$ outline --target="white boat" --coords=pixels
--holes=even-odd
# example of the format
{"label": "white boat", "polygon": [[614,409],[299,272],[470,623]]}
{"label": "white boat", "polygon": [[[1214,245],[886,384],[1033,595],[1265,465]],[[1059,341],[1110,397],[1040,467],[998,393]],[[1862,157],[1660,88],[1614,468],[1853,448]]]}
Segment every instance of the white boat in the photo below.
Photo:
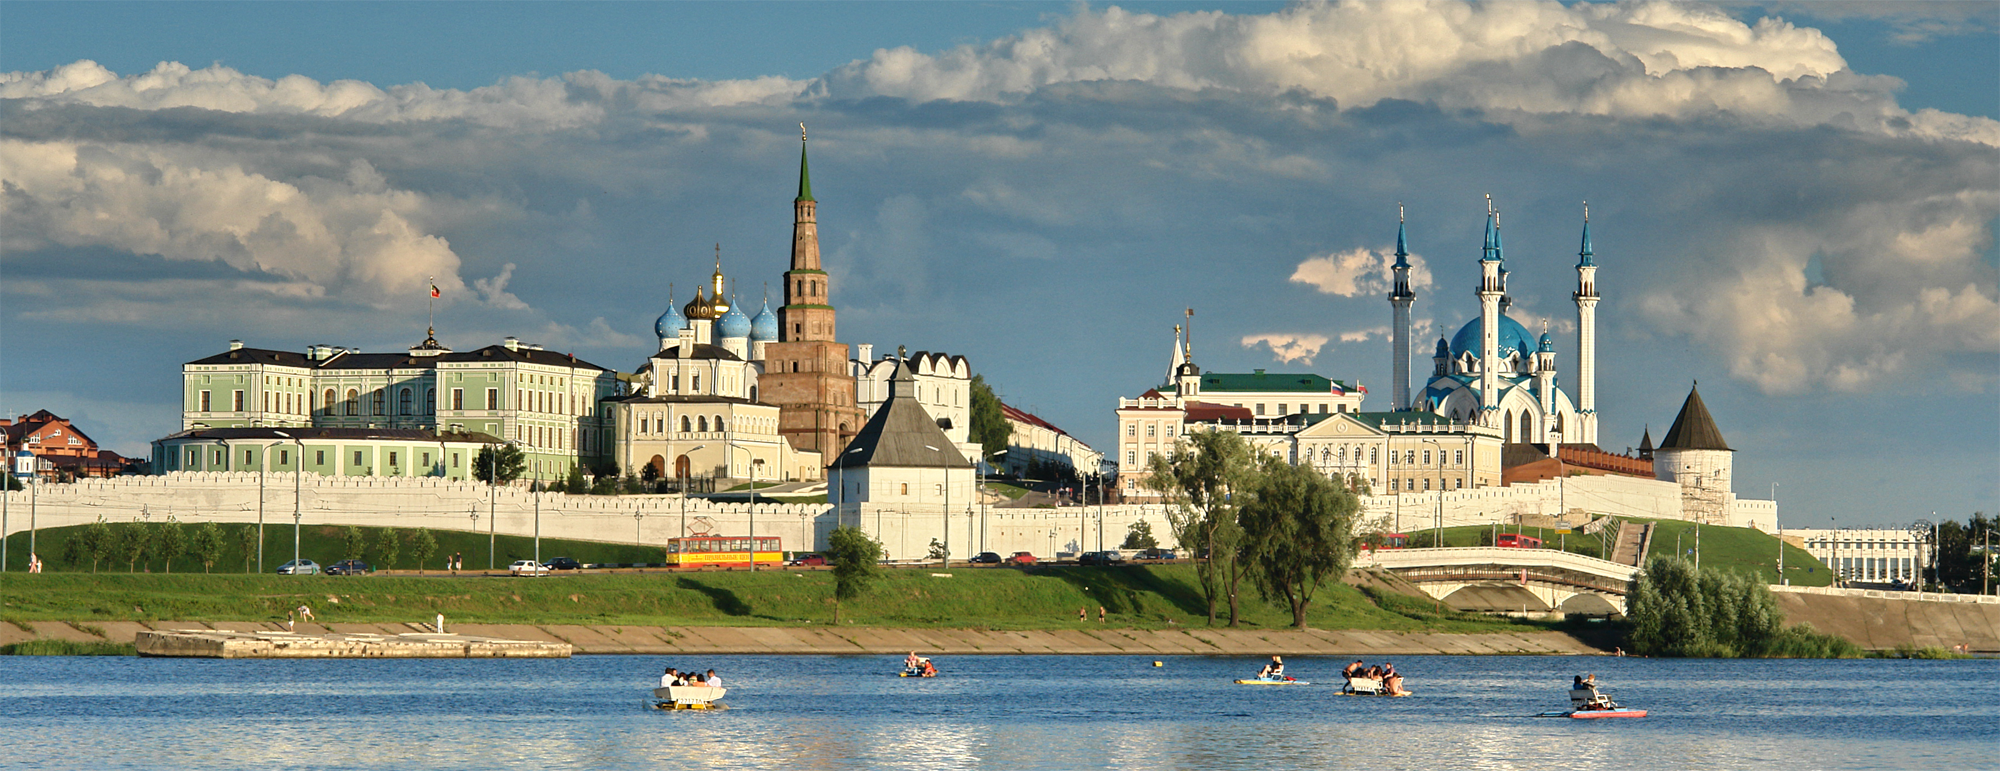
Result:
{"label": "white boat", "polygon": [[1311,682],[1285,677],[1278,678],[1262,678],[1240,679],[1234,681],[1235,684],[1258,685],[1311,685]]}
{"label": "white boat", "polygon": [[1411,692],[1391,693],[1383,678],[1348,677],[1346,686],[1341,693],[1346,695],[1391,696],[1408,696]]}
{"label": "white boat", "polygon": [[1619,705],[1608,696],[1597,691],[1593,686],[1589,688],[1578,688],[1570,690],[1571,710],[1564,712],[1543,712],[1537,717],[1564,717],[1576,719],[1626,718],[1641,718],[1647,715],[1647,710],[1624,707]]}
{"label": "white boat", "polygon": [[704,686],[671,686],[652,689],[655,700],[654,707],[660,709],[721,709],[724,705],[716,704],[727,692],[727,688]]}

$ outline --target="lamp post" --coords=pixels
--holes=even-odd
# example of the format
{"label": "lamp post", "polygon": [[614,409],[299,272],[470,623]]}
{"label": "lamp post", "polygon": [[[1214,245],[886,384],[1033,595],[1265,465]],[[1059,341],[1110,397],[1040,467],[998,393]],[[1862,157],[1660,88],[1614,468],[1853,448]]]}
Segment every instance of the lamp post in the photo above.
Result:
{"label": "lamp post", "polygon": [[988,533],[989,527],[988,505],[986,499],[987,492],[985,489],[984,468],[990,465],[991,460],[1009,452],[1005,449],[988,456],[989,461],[978,468],[980,476],[978,484],[978,495],[980,503],[979,544],[979,549],[983,551],[987,550]]}
{"label": "lamp post", "polygon": [[[683,478],[680,488],[681,502],[681,517],[679,537],[686,537],[688,533],[686,523],[688,492],[687,479]],[[698,444],[680,454],[686,456],[705,448],[706,444]]]}
{"label": "lamp post", "polygon": [[503,446],[519,446],[519,441],[503,439],[501,445],[493,445],[489,453],[489,571],[496,567],[495,551],[497,546],[497,487],[500,481],[497,474],[497,459]]}
{"label": "lamp post", "polygon": [[1779,584],[1784,585],[1788,583],[1785,579],[1784,570],[1784,545],[1781,523],[1779,519],[1776,493],[1779,483],[1772,482],[1773,524],[1778,536],[1778,568]]}
{"label": "lamp post", "polygon": [[939,448],[929,445],[924,445],[925,449],[937,453],[943,473],[943,506],[941,512],[943,523],[943,534],[941,564],[941,569],[948,569],[950,545],[949,540],[949,468],[942,456],[942,452]]}
{"label": "lamp post", "polygon": [[1443,500],[1444,490],[1442,475],[1443,461],[1444,455],[1441,443],[1432,439],[1423,439],[1423,443],[1431,445],[1436,448],[1438,455],[1440,475],[1439,482],[1439,488],[1437,492],[1438,506],[1436,518],[1436,545],[1442,547],[1444,544],[1444,504]]}

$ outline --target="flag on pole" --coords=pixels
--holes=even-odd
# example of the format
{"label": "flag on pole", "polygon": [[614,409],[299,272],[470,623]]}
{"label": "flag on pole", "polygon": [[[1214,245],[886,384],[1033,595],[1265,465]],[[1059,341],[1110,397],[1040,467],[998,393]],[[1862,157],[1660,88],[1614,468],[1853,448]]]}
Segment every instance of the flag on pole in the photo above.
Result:
{"label": "flag on pole", "polygon": [[440,289],[433,283],[430,286],[430,296],[435,299],[441,297]]}

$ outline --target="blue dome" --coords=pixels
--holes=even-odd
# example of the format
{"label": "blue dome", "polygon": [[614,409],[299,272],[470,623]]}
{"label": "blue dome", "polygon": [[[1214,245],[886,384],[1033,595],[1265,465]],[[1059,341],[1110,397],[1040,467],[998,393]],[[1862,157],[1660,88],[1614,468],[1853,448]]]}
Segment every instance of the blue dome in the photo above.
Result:
{"label": "blue dome", "polygon": [[677,307],[670,300],[668,310],[657,319],[655,327],[656,336],[663,340],[677,337],[680,330],[688,328],[688,322]]}
{"label": "blue dome", "polygon": [[740,307],[732,306],[717,322],[717,330],[719,337],[724,339],[747,338],[751,332],[752,324],[751,319],[741,311]]}
{"label": "blue dome", "polygon": [[[1504,357],[1511,351],[1519,351],[1524,354],[1531,354],[1535,347],[1531,333],[1519,323],[1504,314],[1500,314],[1498,342],[1495,355]],[[1475,357],[1479,354],[1480,332],[1480,319],[1475,318],[1470,321],[1452,338],[1450,346],[1454,358],[1470,351]]]}
{"label": "blue dome", "polygon": [[1555,349],[1550,335],[1545,332],[1540,338],[1538,346],[1538,350],[1542,352],[1553,352]]}
{"label": "blue dome", "polygon": [[769,307],[767,299],[758,315],[751,319],[750,338],[755,341],[776,342],[779,337],[779,323],[776,316]]}

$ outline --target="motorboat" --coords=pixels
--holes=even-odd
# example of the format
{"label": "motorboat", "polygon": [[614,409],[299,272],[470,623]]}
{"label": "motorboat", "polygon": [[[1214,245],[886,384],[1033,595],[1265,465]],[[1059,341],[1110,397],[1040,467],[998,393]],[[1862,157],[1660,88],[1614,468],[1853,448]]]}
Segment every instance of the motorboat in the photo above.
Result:
{"label": "motorboat", "polygon": [[661,687],[653,689],[654,708],[666,710],[710,710],[723,709],[724,705],[715,703],[726,695],[727,689],[722,687],[702,686],[682,686]]}
{"label": "motorboat", "polygon": [[1567,711],[1541,713],[1538,717],[1564,717],[1576,719],[1628,718],[1638,718],[1647,716],[1647,710],[1624,707],[1616,703],[1606,694],[1601,693],[1594,687],[1570,689],[1571,710]]}

